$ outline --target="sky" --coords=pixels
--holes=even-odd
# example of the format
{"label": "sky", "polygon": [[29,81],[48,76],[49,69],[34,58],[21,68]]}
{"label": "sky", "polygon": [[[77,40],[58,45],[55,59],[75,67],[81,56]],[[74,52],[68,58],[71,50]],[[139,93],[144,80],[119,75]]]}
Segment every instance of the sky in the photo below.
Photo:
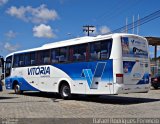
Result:
{"label": "sky", "polygon": [[[83,26],[87,25],[91,25],[95,26],[95,31],[90,35],[100,35],[119,28],[126,24],[126,18],[128,23],[133,22],[133,15],[135,22],[138,18],[138,14],[140,19],[156,11],[160,10],[160,0],[0,0],[0,55],[5,56],[10,53],[15,51],[34,48],[39,47],[45,44],[68,39],[84,36],[87,34],[83,32]],[[138,34],[142,36],[153,36],[160,37],[160,17],[139,27],[139,31]],[[154,47],[150,46],[150,56],[153,57],[153,48]],[[128,31],[128,33],[133,33],[137,34],[137,29]],[[158,47],[158,56],[160,56],[160,47]]]}

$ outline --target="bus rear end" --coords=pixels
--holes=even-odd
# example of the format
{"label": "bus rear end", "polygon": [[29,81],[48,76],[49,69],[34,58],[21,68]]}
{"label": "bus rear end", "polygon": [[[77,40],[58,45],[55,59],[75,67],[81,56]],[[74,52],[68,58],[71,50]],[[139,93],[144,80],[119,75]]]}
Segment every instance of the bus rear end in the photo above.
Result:
{"label": "bus rear end", "polygon": [[115,92],[115,94],[123,93],[142,92],[148,92],[150,88],[150,65],[148,49],[148,43],[146,39],[142,37],[135,35],[129,35],[125,34],[127,35],[123,35],[118,39],[120,39],[122,55],[120,60],[122,61],[118,61],[121,63],[121,72],[116,74],[115,76],[116,84],[114,88]]}

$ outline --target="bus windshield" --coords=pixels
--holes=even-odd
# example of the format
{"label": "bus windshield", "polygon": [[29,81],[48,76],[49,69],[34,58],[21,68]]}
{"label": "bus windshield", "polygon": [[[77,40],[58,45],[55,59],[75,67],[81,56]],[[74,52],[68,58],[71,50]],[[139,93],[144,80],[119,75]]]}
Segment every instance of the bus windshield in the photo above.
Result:
{"label": "bus windshield", "polygon": [[144,58],[148,58],[148,46],[146,40],[143,39],[138,37],[122,37],[121,41],[122,45],[122,53],[123,57],[133,57]]}

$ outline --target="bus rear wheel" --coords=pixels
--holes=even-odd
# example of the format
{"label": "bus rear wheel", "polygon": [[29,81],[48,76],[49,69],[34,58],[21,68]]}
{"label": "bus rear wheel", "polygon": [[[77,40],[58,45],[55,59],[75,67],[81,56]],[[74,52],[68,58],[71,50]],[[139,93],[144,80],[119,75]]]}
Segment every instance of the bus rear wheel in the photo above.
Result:
{"label": "bus rear wheel", "polygon": [[60,88],[60,94],[62,99],[70,99],[71,97],[71,92],[70,88],[68,84],[62,84]]}
{"label": "bus rear wheel", "polygon": [[15,94],[22,94],[24,92],[20,90],[20,85],[19,84],[15,84],[14,86],[14,90]]}
{"label": "bus rear wheel", "polygon": [[158,86],[154,86],[153,85],[154,89],[158,89]]}

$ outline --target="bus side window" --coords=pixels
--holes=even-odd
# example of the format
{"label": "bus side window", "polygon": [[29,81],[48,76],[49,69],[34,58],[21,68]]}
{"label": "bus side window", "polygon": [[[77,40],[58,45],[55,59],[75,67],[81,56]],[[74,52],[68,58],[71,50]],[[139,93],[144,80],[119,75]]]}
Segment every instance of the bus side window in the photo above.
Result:
{"label": "bus side window", "polygon": [[44,57],[44,64],[49,64],[50,62],[50,57]]}
{"label": "bus side window", "polygon": [[52,49],[51,54],[51,62],[54,63],[58,63],[59,57],[59,50],[57,49]]}
{"label": "bus side window", "polygon": [[15,54],[14,59],[13,67],[18,67],[19,63],[19,57],[20,56],[16,55]]}
{"label": "bus side window", "polygon": [[73,47],[69,47],[69,61],[72,62],[73,60]]}
{"label": "bus side window", "polygon": [[61,63],[69,61],[68,60],[68,48],[66,47],[62,47],[64,48],[60,48],[59,51],[59,62]]}
{"label": "bus side window", "polygon": [[78,61],[85,61],[86,59],[86,49],[87,51],[86,47],[87,49],[87,44],[81,44],[83,45],[79,45],[78,50],[79,56]]}
{"label": "bus side window", "polygon": [[22,54],[20,55],[19,56],[19,62],[18,66],[20,67],[24,66],[24,55]]}
{"label": "bus side window", "polygon": [[[72,52],[70,48],[70,55],[71,55],[71,51],[73,56],[72,57],[73,61],[86,61],[86,59],[87,55],[86,57],[87,49],[87,44],[80,44],[82,45],[78,45],[72,46]],[[71,58],[71,56],[69,57]]]}
{"label": "bus side window", "polygon": [[101,59],[109,59],[111,52],[112,42],[111,38],[110,40],[103,41],[101,44]]}
{"label": "bus side window", "polygon": [[90,60],[104,60],[109,59],[111,51],[112,44],[112,40],[110,39],[108,40],[104,40],[96,42],[90,43]]}
{"label": "bus side window", "polygon": [[35,60],[31,60],[31,65],[35,65]]}
{"label": "bus side window", "polygon": [[80,57],[80,55],[78,51],[79,51],[79,49],[78,45],[74,46],[73,47],[73,61],[78,61]]}
{"label": "bus side window", "polygon": [[78,61],[78,59],[80,55],[78,52],[78,45],[74,45],[76,46],[71,46],[69,49],[69,61],[71,62]]}
{"label": "bus side window", "polygon": [[31,65],[35,65],[36,64],[35,57],[35,52],[32,52],[30,55],[30,61]]}
{"label": "bus side window", "polygon": [[108,58],[107,55],[108,51],[107,48],[108,50],[107,42],[105,41],[103,42],[101,42],[101,52],[100,53],[101,59],[107,59]]}
{"label": "bus side window", "polygon": [[37,64],[42,65],[46,64],[50,64],[50,50],[44,50],[42,51],[38,51],[37,54],[37,58],[38,56],[37,60],[38,60]]}
{"label": "bus side window", "polygon": [[44,51],[43,52],[43,64],[50,64],[50,50],[46,50]]}
{"label": "bus side window", "polygon": [[24,65],[26,66],[30,66],[31,62],[30,61],[30,53],[26,53],[24,57]]}
{"label": "bus side window", "polygon": [[19,61],[19,65],[20,67],[24,66],[24,62],[23,61]]}
{"label": "bus side window", "polygon": [[101,46],[100,42],[94,42],[90,44],[90,60],[96,60],[100,59]]}

